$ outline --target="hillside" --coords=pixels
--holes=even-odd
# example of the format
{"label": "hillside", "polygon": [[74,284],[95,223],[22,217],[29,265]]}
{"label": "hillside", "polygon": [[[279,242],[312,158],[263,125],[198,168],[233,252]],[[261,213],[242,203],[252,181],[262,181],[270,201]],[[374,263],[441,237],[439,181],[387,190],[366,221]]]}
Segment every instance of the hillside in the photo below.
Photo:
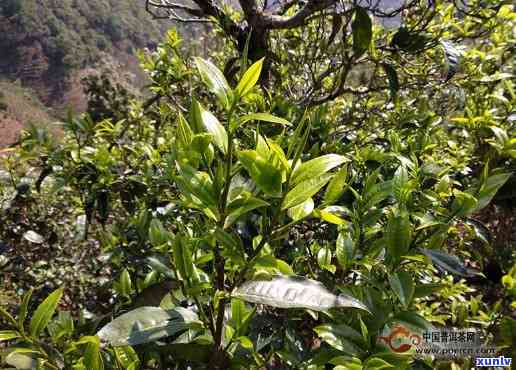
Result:
{"label": "hillside", "polygon": [[[43,120],[59,117],[70,107],[77,111],[82,111],[85,106],[85,98],[83,94],[80,79],[86,75],[108,69],[113,79],[138,89],[145,83],[135,53],[138,49],[147,48],[152,49],[161,39],[163,34],[172,24],[163,20],[154,21],[146,11],[141,1],[97,0],[82,1],[76,0],[1,0],[0,6],[0,77],[4,88],[9,92],[9,96],[17,95],[18,87],[23,86],[35,92],[32,101],[39,99],[43,105],[52,109],[51,115],[35,115]],[[11,107],[0,115],[3,143],[12,141],[12,133],[28,122],[20,122],[19,118],[9,113],[16,108]],[[186,37],[193,32],[190,28],[182,27],[182,32]],[[33,108],[37,110],[41,105],[38,101]],[[11,85],[13,81],[18,81],[18,85]]]}

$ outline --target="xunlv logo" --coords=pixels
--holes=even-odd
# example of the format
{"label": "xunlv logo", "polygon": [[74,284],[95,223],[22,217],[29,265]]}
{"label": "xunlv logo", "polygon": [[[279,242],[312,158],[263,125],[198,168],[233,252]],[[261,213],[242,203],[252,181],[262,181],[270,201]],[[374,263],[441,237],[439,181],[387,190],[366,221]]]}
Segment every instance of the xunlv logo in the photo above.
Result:
{"label": "xunlv logo", "polygon": [[503,367],[507,367],[511,366],[512,358],[505,358],[504,356],[500,356],[498,357],[488,357],[482,358],[480,357],[476,358],[476,367],[501,366]]}

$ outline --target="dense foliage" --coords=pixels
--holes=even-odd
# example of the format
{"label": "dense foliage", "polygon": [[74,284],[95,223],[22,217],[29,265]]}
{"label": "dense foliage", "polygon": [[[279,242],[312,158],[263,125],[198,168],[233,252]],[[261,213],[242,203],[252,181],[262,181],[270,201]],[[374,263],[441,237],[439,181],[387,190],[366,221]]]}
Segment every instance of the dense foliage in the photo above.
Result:
{"label": "dense foliage", "polygon": [[[514,36],[515,13],[509,5],[489,10],[491,28],[468,17],[457,17],[450,4],[435,2],[436,16],[424,31],[440,42],[414,51],[410,35],[393,51],[378,46],[404,33],[377,25],[363,8],[354,7],[340,47],[351,57],[345,90],[324,102],[298,102],[302,90],[291,89],[289,81],[304,87],[303,59],[296,48],[278,44],[275,51],[285,67],[274,70],[280,78],[262,78],[269,71],[268,60],[251,57],[252,37],[248,37],[237,61],[229,44],[211,59],[187,58],[179,36],[172,30],[154,53],[141,53],[142,66],[150,78],[150,98],[141,103],[108,82],[92,79],[89,84],[91,102],[88,115],[72,117],[64,124],[65,136],[59,143],[37,128],[26,131],[20,146],[5,157],[6,177],[0,188],[3,201],[0,235],[6,245],[54,250],[68,245],[77,254],[94,244],[103,251],[103,287],[108,297],[85,310],[82,304],[58,310],[58,303],[81,297],[74,290],[92,281],[75,282],[69,272],[43,277],[52,287],[44,298],[11,272],[14,267],[8,256],[0,260],[7,276],[14,277],[24,298],[13,307],[0,310],[3,320],[0,340],[9,344],[2,361],[17,368],[82,369],[381,369],[471,368],[471,358],[440,361],[430,357],[416,358],[413,352],[395,354],[379,338],[396,323],[420,332],[441,326],[482,329],[499,352],[514,357],[516,274],[513,244],[492,234],[481,214],[491,209],[508,209],[513,218],[515,145]],[[305,41],[317,44],[317,20],[304,28],[286,29]],[[454,35],[479,31],[474,40],[459,46]],[[322,83],[322,94],[328,93],[339,76],[331,73]],[[234,59],[225,74],[216,66]]]}

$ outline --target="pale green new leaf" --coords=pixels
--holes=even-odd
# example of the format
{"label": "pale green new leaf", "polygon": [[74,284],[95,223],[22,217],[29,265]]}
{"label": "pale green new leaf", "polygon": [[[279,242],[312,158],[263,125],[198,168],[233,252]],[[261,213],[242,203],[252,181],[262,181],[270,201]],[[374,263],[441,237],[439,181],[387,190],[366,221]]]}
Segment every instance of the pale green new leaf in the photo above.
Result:
{"label": "pale green new leaf", "polygon": [[22,301],[18,315],[18,323],[20,328],[23,328],[20,330],[23,330],[25,320],[27,316],[29,302],[32,295],[33,291],[31,288],[23,297]]}
{"label": "pale green new leaf", "polygon": [[13,330],[0,330],[0,342],[14,339],[18,338],[22,335],[18,332]]}
{"label": "pale green new leaf", "polygon": [[100,352],[100,340],[98,336],[85,336],[80,339],[76,344],[87,344],[84,353],[84,364],[88,370],[103,370],[104,366],[102,356]]}
{"label": "pale green new leaf", "polygon": [[337,238],[336,245],[336,256],[339,263],[345,271],[350,265],[353,259],[354,253],[354,244],[350,232],[340,232]]}
{"label": "pale green new leaf", "polygon": [[140,362],[137,354],[134,349],[130,346],[121,346],[119,347],[115,347],[114,350],[116,357],[117,361],[124,369],[129,370],[135,370],[139,368]]}
{"label": "pale green new leaf", "polygon": [[130,275],[127,269],[124,269],[120,275],[119,292],[122,296],[129,297],[132,291],[132,283]]}
{"label": "pale green new leaf", "polygon": [[332,347],[349,355],[359,355],[363,354],[363,352],[358,345],[354,343],[349,339],[348,340],[347,335],[355,336],[355,334],[359,334],[351,328],[344,325],[340,325],[340,326],[328,324],[329,325],[320,325],[314,328],[314,330],[322,340]]}
{"label": "pale green new leaf", "polygon": [[208,87],[218,98],[224,108],[229,107],[231,94],[232,94],[231,90],[224,75],[214,64],[207,60],[198,57],[194,59],[200,74],[203,81]]}
{"label": "pale green new leaf", "polygon": [[227,133],[224,127],[214,115],[203,107],[198,101],[194,99],[192,107],[194,119],[196,120],[198,126],[201,127],[213,136],[213,141],[222,152],[222,153],[226,154],[228,149],[228,138]]}
{"label": "pale green new leaf", "polygon": [[238,155],[240,162],[249,174],[258,187],[267,194],[274,196],[278,196],[281,192],[282,175],[280,170],[270,164],[269,161],[261,156],[253,150],[240,151]]}
{"label": "pale green new leaf", "polygon": [[282,210],[290,208],[298,205],[306,201],[306,200],[314,195],[332,178],[333,174],[323,174],[321,176],[304,181],[300,183],[287,193],[281,207]]}
{"label": "pale green new leaf", "polygon": [[288,120],[278,117],[272,115],[268,113],[252,113],[243,116],[239,118],[236,125],[233,129],[242,125],[250,121],[262,121],[271,123],[275,123],[287,126],[291,126],[291,124]]}
{"label": "pale green new leaf", "polygon": [[345,164],[336,174],[329,183],[324,196],[324,202],[330,204],[335,202],[339,199],[346,189],[347,185],[346,183],[348,175],[348,170]]}
{"label": "pale green new leaf", "polygon": [[344,324],[323,324],[314,328],[314,330],[322,340],[331,346],[350,355],[358,355],[364,352],[359,348],[364,346],[362,335],[352,328]]}
{"label": "pale green new leaf", "polygon": [[15,350],[5,357],[5,363],[14,367],[18,370],[32,370],[37,369],[38,363],[36,355],[33,353],[25,353],[19,352]]}
{"label": "pale green new leaf", "polygon": [[452,215],[459,218],[469,215],[473,213],[477,206],[478,202],[476,198],[470,194],[456,190],[454,193],[455,198],[454,199],[451,206]]}
{"label": "pale green new leaf", "polygon": [[312,198],[310,197],[303,202],[299,204],[296,206],[289,208],[287,211],[288,216],[294,221],[296,221],[306,217],[310,215],[314,209],[314,202]]}
{"label": "pale green new leaf", "polygon": [[192,253],[186,240],[182,237],[177,237],[174,244],[173,249],[174,263],[177,270],[179,274],[181,279],[186,281],[197,280],[196,271],[192,259]]}
{"label": "pale green new leaf", "polygon": [[249,67],[242,77],[235,89],[236,94],[240,97],[243,97],[255,86],[259,79],[261,72],[263,64],[264,58],[262,58]]}
{"label": "pale green new leaf", "polygon": [[181,112],[180,111],[178,115],[177,130],[177,139],[176,139],[180,146],[184,149],[188,149],[188,146],[191,144],[192,140],[193,133],[188,123]]}
{"label": "pale green new leaf", "polygon": [[334,154],[329,154],[308,161],[295,168],[291,178],[291,184],[295,185],[306,180],[312,179],[320,176],[324,174],[332,169],[349,160],[345,157],[340,155]]}
{"label": "pale green new leaf", "polygon": [[30,325],[30,333],[32,337],[38,337],[42,330],[45,329],[54,314],[57,307],[59,301],[63,293],[63,288],[59,288],[50,294],[37,308],[31,320]]}
{"label": "pale green new leaf", "polygon": [[182,165],[184,166],[179,167],[179,175],[174,178],[182,191],[188,194],[194,195],[196,197],[208,207],[213,207],[218,203],[214,193],[213,183],[207,173],[195,170],[192,166]]}

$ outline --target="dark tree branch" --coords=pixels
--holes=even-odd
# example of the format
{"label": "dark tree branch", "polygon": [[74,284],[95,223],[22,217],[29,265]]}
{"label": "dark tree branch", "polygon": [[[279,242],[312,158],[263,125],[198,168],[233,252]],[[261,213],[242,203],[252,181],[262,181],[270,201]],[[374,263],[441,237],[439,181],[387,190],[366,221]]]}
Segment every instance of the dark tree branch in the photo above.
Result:
{"label": "dark tree branch", "polygon": [[309,0],[299,11],[290,17],[265,13],[260,16],[263,26],[270,29],[285,29],[298,27],[304,25],[311,16],[317,13],[337,4],[339,0]]}

